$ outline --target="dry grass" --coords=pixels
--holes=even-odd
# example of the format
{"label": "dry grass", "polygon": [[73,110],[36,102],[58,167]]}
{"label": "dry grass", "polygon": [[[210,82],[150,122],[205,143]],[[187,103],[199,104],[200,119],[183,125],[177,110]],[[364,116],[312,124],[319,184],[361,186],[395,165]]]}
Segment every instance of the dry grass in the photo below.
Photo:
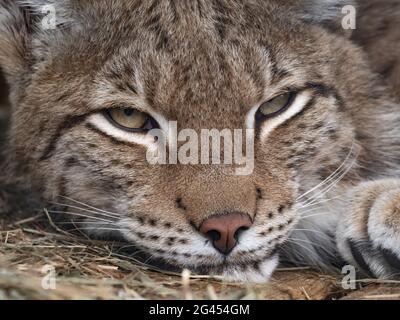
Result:
{"label": "dry grass", "polygon": [[[310,300],[347,298],[352,299],[400,299],[400,283],[371,280],[360,281],[357,285],[359,289],[355,291],[346,291],[342,289],[339,278],[322,274],[306,269],[281,269],[275,275],[270,284],[262,285],[228,284],[207,276],[192,276],[186,273],[178,274],[162,272],[146,266],[132,258],[117,253],[122,244],[98,241],[70,234],[58,229],[48,219],[45,212],[30,218],[18,221],[2,220],[0,227],[0,299],[194,299],[299,299]],[[43,269],[47,265],[53,266],[57,274],[56,290],[46,290],[42,289]]]}

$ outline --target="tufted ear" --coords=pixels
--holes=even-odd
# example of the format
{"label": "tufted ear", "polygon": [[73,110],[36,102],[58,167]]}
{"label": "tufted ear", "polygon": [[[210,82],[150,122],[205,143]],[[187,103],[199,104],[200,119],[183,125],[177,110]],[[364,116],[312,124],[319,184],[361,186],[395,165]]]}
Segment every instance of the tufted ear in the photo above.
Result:
{"label": "tufted ear", "polygon": [[303,21],[308,23],[321,25],[335,32],[347,33],[347,34],[351,33],[351,29],[349,28],[349,22],[353,15],[355,19],[356,8],[356,4],[355,0],[288,0],[295,8],[299,18]]}
{"label": "tufted ear", "polygon": [[9,83],[11,84],[20,79],[22,75],[30,69],[40,54],[40,46],[45,52],[46,43],[58,36],[63,28],[59,28],[61,25],[66,26],[71,20],[67,13],[67,8],[69,1],[65,0],[0,0],[0,67],[3,71]]}

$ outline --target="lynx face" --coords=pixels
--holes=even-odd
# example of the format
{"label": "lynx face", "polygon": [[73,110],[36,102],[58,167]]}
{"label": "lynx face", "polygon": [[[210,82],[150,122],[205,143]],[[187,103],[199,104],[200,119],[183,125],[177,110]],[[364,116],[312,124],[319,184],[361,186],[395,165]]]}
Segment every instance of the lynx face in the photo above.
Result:
{"label": "lynx face", "polygon": [[[10,137],[10,157],[17,172],[27,175],[52,206],[50,212],[60,215],[61,224],[73,220],[76,227],[94,236],[124,238],[151,257],[153,262],[162,261],[179,268],[185,267],[198,272],[221,275],[234,280],[265,281],[278,263],[278,252],[300,220],[308,197],[304,194],[334,173],[351,157],[356,148],[354,123],[351,116],[357,105],[363,101],[355,83],[364,85],[363,60],[358,51],[343,35],[324,28],[325,17],[337,16],[341,11],[330,3],[314,5],[312,1],[157,1],[54,1],[58,24],[55,29],[43,30],[40,26],[42,1],[23,1],[28,7],[2,0],[0,4],[0,62],[11,84],[14,109]],[[177,121],[178,131],[188,128],[200,133],[201,129],[255,129],[254,170],[249,175],[235,175],[234,165],[151,165],[145,157],[151,142],[146,134],[148,129],[157,128],[165,132],[169,121]],[[342,180],[336,187],[338,191],[348,180]]]}

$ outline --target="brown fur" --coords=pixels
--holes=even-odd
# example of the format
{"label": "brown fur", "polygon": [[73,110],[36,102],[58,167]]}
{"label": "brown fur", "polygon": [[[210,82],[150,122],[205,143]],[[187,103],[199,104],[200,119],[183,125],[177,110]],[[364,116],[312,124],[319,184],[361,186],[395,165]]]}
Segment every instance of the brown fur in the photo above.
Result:
{"label": "brown fur", "polygon": [[[378,76],[371,70],[365,53],[339,29],[341,0],[333,8],[328,2],[318,5],[313,1],[216,1],[209,0],[177,1],[61,1],[57,8],[64,21],[56,30],[43,31],[35,25],[41,15],[34,11],[41,1],[31,1],[32,7],[26,8],[7,0],[0,0],[0,62],[10,83],[13,112],[9,140],[9,161],[14,171],[41,193],[46,201],[64,202],[54,211],[63,211],[62,220],[69,220],[78,214],[96,214],[86,219],[85,230],[94,235],[121,234],[146,253],[180,267],[185,266],[198,271],[224,275],[236,280],[260,281],[269,275],[260,265],[269,260],[292,233],[303,239],[290,238],[287,243],[288,259],[298,264],[306,263],[329,267],[332,260],[339,261],[333,233],[348,205],[342,200],[332,207],[317,203],[319,212],[333,211],[329,217],[321,220],[301,218],[307,198],[298,202],[298,197],[323,181],[351,156],[358,153],[357,164],[324,195],[324,199],[346,195],[353,186],[366,181],[398,176],[400,152],[399,139],[400,107],[393,102]],[[180,128],[245,129],[245,114],[264,97],[266,89],[270,98],[287,89],[310,92],[313,98],[309,106],[302,112],[274,130],[265,141],[256,140],[255,169],[250,176],[234,176],[232,166],[150,166],[146,160],[144,147],[114,138],[88,124],[87,117],[112,106],[146,105],[149,111],[160,114],[168,120],[177,120]],[[233,253],[225,263],[203,241],[197,230],[203,220],[211,216],[228,212],[241,212],[250,216],[255,224],[247,232],[253,242]],[[316,232],[326,233],[328,240],[319,239],[318,235],[293,230],[297,222],[297,230],[310,224]],[[367,48],[371,46],[362,33],[354,37]],[[344,243],[339,249],[345,258],[348,249]],[[371,62],[375,61],[375,49],[370,49]],[[391,42],[397,34],[393,30],[393,37],[381,40]],[[366,221],[357,217],[352,225]],[[385,61],[394,61],[388,51]],[[317,246],[324,246],[327,252],[321,253]],[[396,73],[393,68],[392,79],[396,85]],[[387,1],[387,5],[397,5],[397,1]],[[93,210],[82,203],[104,211]],[[309,246],[308,251],[301,251],[303,246]]]}
{"label": "brown fur", "polygon": [[359,14],[358,26],[353,35],[354,40],[362,46],[368,54],[371,67],[376,71],[381,74],[384,80],[389,84],[394,87],[397,96],[400,96],[400,65],[398,52],[400,52],[400,34],[398,31],[398,26],[400,22],[400,2],[396,0],[374,1],[369,0],[367,1],[360,1],[359,6]]}

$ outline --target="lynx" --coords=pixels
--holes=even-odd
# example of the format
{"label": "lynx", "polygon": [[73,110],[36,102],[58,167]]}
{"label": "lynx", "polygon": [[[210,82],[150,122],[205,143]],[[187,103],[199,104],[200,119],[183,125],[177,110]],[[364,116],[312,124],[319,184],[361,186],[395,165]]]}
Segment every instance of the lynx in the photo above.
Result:
{"label": "lynx", "polygon": [[[400,15],[399,1],[377,0],[354,2],[342,0],[189,0],[185,1],[163,0],[60,0],[0,0],[0,63],[9,84],[12,115],[6,150],[8,172],[40,195],[49,212],[60,225],[70,223],[93,238],[125,240],[148,257],[147,262],[217,276],[233,281],[266,282],[280,262],[332,271],[346,264],[354,265],[363,273],[382,278],[395,277],[400,267],[400,107],[394,94],[398,77],[396,44],[400,37],[390,26]],[[236,175],[237,164],[150,164],[145,157],[149,149],[158,146],[151,130],[163,131],[169,151],[168,124],[175,120],[179,131],[189,129],[199,132],[204,129],[254,130],[254,169],[247,175]],[[355,6],[358,17],[356,31],[344,30],[342,8],[347,5]],[[375,48],[373,40],[383,43]]]}

